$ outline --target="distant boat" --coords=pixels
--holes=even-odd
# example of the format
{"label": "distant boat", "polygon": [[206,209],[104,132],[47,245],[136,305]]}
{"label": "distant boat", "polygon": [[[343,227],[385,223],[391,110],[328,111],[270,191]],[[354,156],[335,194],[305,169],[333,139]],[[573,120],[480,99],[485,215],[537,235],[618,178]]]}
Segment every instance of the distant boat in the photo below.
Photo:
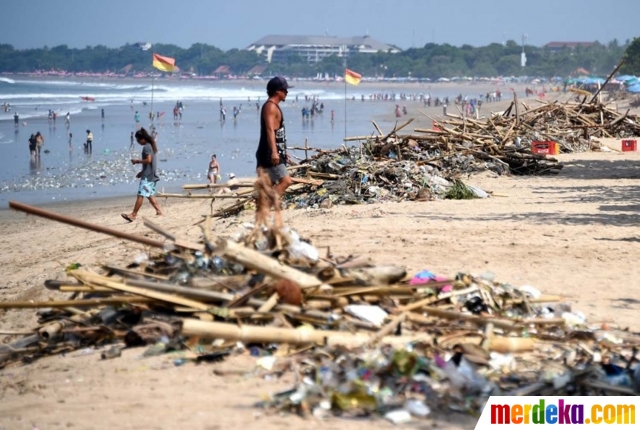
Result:
{"label": "distant boat", "polygon": [[95,100],[95,98],[86,96],[82,96],[80,97],[83,101],[94,102]]}

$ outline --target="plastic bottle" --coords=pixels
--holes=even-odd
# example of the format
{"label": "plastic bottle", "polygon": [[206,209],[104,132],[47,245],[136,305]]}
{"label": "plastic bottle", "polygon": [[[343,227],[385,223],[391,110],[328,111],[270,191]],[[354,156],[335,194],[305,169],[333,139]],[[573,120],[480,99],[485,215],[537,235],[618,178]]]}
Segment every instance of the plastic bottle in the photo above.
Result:
{"label": "plastic bottle", "polygon": [[220,257],[216,256],[211,260],[212,267],[216,273],[220,273],[223,269],[225,265],[225,262]]}
{"label": "plastic bottle", "polygon": [[408,399],[404,405],[404,409],[406,410],[414,416],[423,418],[429,415],[431,411],[429,407],[424,403],[418,400],[414,399]]}

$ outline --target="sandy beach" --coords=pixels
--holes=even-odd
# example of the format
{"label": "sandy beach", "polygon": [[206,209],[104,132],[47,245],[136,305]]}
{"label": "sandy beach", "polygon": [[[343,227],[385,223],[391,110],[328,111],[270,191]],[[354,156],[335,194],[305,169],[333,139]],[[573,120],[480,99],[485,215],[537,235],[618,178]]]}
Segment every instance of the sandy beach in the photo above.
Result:
{"label": "sandy beach", "polygon": [[[494,177],[491,173],[469,178],[467,182],[503,196],[483,200],[341,206],[323,210],[285,210],[284,220],[321,249],[329,245],[334,255],[365,254],[378,264],[392,262],[407,267],[410,273],[425,268],[449,276],[461,271],[477,273],[490,272],[503,281],[518,285],[531,284],[546,293],[560,294],[591,320],[630,326],[637,320],[639,286],[636,256],[640,254],[640,234],[636,217],[640,208],[640,153],[589,153],[558,156],[567,166],[555,177]],[[98,351],[90,355],[73,354],[46,358],[26,367],[11,367],[0,372],[0,428],[13,429],[112,428],[191,429],[253,428],[274,429],[286,426],[323,429],[336,428],[354,429],[365,424],[370,428],[389,428],[393,425],[380,419],[351,421],[335,418],[320,422],[292,416],[266,416],[264,411],[251,407],[261,396],[291,386],[291,374],[279,381],[237,376],[215,376],[212,370],[220,368],[251,369],[255,359],[240,356],[221,364],[173,366],[171,355],[139,360],[142,349],[127,350],[121,359],[101,362]],[[98,271],[100,263],[127,263],[145,250],[139,245],[6,210],[0,211],[1,277],[0,300],[43,300],[63,297],[43,289],[44,279],[64,279],[64,266],[76,262]],[[135,234],[159,238],[140,223],[125,224],[118,214],[129,210],[135,198],[124,198],[52,205],[50,210]],[[209,211],[209,201],[162,201],[167,216],[154,221],[183,237],[197,241],[201,231],[192,224]],[[0,312],[0,331],[25,331],[37,325],[33,310]],[[475,420],[453,413],[436,413],[419,428],[473,428]],[[216,221],[212,234],[225,235],[234,232],[238,223],[252,219],[252,214],[246,212],[239,217]],[[154,211],[146,204],[140,215],[153,217]]]}

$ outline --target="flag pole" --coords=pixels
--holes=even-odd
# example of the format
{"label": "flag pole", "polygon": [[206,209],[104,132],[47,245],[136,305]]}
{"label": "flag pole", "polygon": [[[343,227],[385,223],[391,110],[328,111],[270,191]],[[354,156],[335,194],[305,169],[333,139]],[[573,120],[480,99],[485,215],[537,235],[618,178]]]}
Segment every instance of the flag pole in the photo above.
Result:
{"label": "flag pole", "polygon": [[151,108],[151,113],[150,118],[151,116],[151,121],[153,124],[154,118],[153,114],[154,110],[154,82],[155,78],[156,77],[152,76],[152,89]]}
{"label": "flag pole", "polygon": [[343,50],[344,60],[343,62],[344,66],[344,75],[343,73],[344,81],[344,122],[345,120],[344,129],[344,137],[346,140],[347,136],[347,83],[346,79],[347,65],[347,51],[346,46],[343,46]]}
{"label": "flag pole", "polygon": [[[151,89],[151,113],[150,117],[152,125],[154,120],[153,115],[154,95],[154,78],[153,73],[151,77],[152,82]],[[155,61],[155,53],[153,53],[152,56],[152,63],[154,59]]]}
{"label": "flag pole", "polygon": [[[344,137],[346,140],[347,136],[347,83],[345,78],[344,81],[344,119],[345,123],[344,128]],[[345,70],[345,77],[346,75],[346,68]]]}

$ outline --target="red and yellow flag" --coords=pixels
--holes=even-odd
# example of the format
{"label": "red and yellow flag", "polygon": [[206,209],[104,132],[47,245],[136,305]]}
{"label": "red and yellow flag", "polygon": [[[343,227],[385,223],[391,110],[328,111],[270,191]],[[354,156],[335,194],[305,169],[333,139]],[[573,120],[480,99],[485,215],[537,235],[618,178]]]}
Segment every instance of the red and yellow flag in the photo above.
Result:
{"label": "red and yellow flag", "polygon": [[173,72],[175,68],[175,59],[173,58],[163,56],[153,53],[153,61],[152,66],[161,71],[168,72]]}
{"label": "red and yellow flag", "polygon": [[345,81],[350,84],[354,85],[358,85],[363,77],[361,75],[351,70],[347,69],[345,69]]}

